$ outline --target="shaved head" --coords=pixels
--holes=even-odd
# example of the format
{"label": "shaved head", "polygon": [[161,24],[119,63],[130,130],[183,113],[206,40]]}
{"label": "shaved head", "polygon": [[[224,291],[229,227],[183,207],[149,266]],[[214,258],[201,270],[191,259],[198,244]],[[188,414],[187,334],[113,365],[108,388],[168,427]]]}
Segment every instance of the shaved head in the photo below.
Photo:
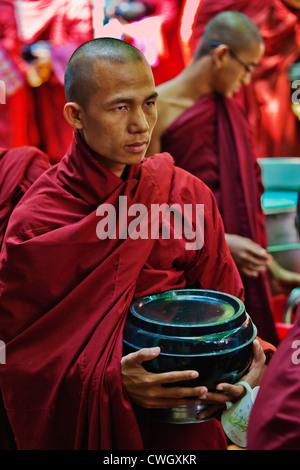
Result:
{"label": "shaved head", "polygon": [[254,43],[262,43],[263,41],[262,37],[258,28],[250,18],[242,13],[234,11],[225,11],[215,16],[207,25],[200,44],[194,58],[196,60],[200,57],[209,53],[211,49],[210,41],[218,43],[225,44],[236,53],[243,50],[247,50],[248,47]]}
{"label": "shaved head", "polygon": [[107,63],[118,63],[122,64],[146,60],[142,53],[137,49],[124,41],[113,38],[99,38],[88,41],[77,48],[71,57],[66,68],[65,75],[65,94],[68,102],[76,102],[85,109],[88,105],[90,96],[94,94],[99,87],[99,81],[96,80],[94,71],[96,65],[99,61]]}

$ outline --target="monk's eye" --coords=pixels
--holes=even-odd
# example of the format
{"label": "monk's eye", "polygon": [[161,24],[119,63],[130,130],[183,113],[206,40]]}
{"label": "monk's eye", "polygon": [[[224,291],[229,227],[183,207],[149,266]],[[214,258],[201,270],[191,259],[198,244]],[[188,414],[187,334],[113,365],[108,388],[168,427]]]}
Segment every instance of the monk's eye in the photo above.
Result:
{"label": "monk's eye", "polygon": [[145,104],[146,107],[151,107],[155,105],[157,103],[154,101],[147,101]]}

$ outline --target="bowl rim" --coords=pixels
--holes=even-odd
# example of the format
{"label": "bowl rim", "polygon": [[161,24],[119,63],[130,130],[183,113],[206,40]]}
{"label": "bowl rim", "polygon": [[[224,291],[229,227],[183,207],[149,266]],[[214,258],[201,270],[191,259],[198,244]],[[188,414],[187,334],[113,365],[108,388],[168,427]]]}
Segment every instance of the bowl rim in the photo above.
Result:
{"label": "bowl rim", "polygon": [[[237,328],[239,326],[245,321],[246,315],[245,305],[240,299],[230,294],[214,290],[198,289],[177,289],[175,290],[169,290],[161,293],[148,295],[140,297],[132,302],[129,308],[128,316],[135,325],[142,327],[146,325],[154,330],[158,327],[160,327],[160,331],[163,335],[164,328],[169,330],[167,331],[176,333],[177,330],[183,333],[183,329],[193,332],[191,335],[200,336],[206,332],[208,328],[214,333],[222,332],[226,326],[231,325],[231,329]],[[157,300],[167,298],[170,300],[175,300],[183,296],[199,298],[199,299],[208,298],[216,300],[223,300],[235,308],[235,313],[227,319],[221,322],[216,321],[199,324],[199,323],[194,324],[182,323],[174,324],[161,321],[148,319],[139,313],[138,308]],[[193,333],[197,330],[197,334]]]}

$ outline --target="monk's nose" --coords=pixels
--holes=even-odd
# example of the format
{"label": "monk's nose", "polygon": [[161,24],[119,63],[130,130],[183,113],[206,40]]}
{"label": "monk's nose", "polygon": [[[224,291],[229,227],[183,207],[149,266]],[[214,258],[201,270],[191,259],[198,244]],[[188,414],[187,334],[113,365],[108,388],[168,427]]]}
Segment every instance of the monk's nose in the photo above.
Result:
{"label": "monk's nose", "polygon": [[251,72],[249,71],[247,71],[244,76],[243,79],[243,85],[249,85],[251,81]]}
{"label": "monk's nose", "polygon": [[137,132],[141,133],[146,132],[150,129],[149,124],[147,118],[144,113],[143,110],[137,110],[132,116],[132,117],[129,128],[131,133],[132,132]]}

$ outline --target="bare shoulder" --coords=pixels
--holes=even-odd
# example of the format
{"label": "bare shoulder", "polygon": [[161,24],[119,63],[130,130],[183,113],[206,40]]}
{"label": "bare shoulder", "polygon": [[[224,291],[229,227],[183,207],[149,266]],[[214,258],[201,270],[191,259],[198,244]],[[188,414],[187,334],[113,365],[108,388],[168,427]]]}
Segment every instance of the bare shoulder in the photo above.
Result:
{"label": "bare shoulder", "polygon": [[171,81],[159,86],[158,89],[158,98],[157,105],[158,117],[156,127],[156,133],[161,136],[167,129],[186,109],[186,104],[184,100],[181,95],[181,91],[178,87],[175,81]]}
{"label": "bare shoulder", "polygon": [[182,97],[181,89],[178,85],[178,81],[175,79],[157,86],[158,95],[157,104],[157,113],[158,115],[157,122],[153,131],[150,145],[148,149],[147,156],[153,155],[155,153],[160,153],[161,149],[161,139],[163,135],[172,123],[186,110],[188,106],[186,102]]}

